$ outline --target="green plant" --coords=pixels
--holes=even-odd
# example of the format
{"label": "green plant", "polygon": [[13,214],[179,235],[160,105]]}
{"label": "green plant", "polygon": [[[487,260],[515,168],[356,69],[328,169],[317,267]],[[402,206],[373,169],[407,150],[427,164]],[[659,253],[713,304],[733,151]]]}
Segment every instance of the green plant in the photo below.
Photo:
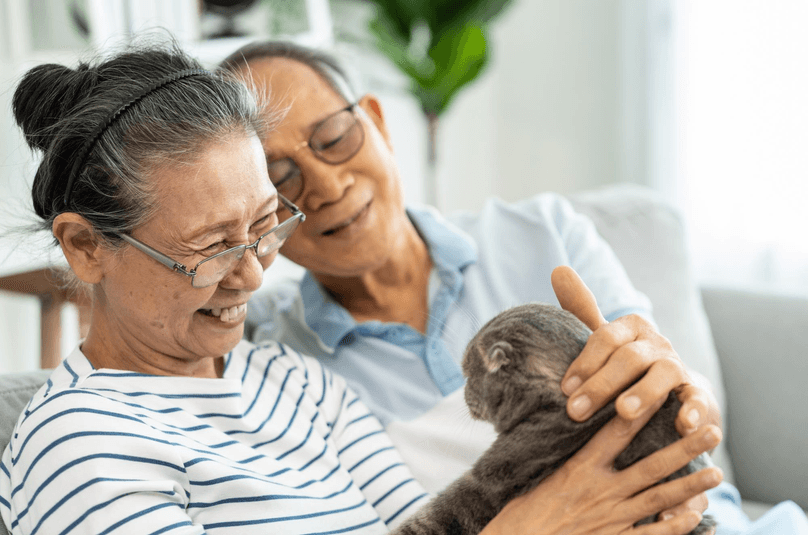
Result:
{"label": "green plant", "polygon": [[428,121],[429,135],[428,162],[433,181],[427,184],[427,201],[437,205],[437,193],[434,181],[438,118],[447,108],[460,89],[478,77],[487,63],[489,56],[487,33],[489,23],[512,0],[372,0],[377,9],[370,25],[378,49],[410,78],[410,92],[417,98]]}
{"label": "green plant", "polygon": [[376,39],[377,47],[411,79],[412,85],[411,91],[419,101],[425,114],[438,116],[443,112],[460,89],[478,76],[488,61],[487,25],[512,0],[372,0],[377,7],[375,17],[371,23],[371,30]]}

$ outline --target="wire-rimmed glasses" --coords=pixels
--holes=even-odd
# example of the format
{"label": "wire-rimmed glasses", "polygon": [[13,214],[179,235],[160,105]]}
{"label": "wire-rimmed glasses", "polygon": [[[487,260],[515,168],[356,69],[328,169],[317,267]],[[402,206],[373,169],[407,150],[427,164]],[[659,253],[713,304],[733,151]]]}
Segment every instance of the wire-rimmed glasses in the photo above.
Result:
{"label": "wire-rimmed glasses", "polygon": [[305,215],[291,202],[279,194],[279,201],[291,212],[292,216],[263,234],[253,244],[235,246],[214,255],[201,261],[190,271],[183,264],[130,236],[125,234],[118,234],[119,237],[172,270],[190,277],[192,286],[196,288],[203,288],[217,283],[227,276],[236,266],[248,249],[254,249],[258,258],[266,256],[280,249],[284,242],[305,219]]}
{"label": "wire-rimmed glasses", "polygon": [[[334,165],[342,163],[353,157],[362,147],[364,140],[364,130],[357,115],[357,104],[352,104],[329,116],[316,125],[308,141],[304,141],[294,148],[294,153],[307,145],[319,160]],[[266,163],[271,181],[279,193],[294,202],[298,199],[303,189],[303,180],[300,168],[291,156]]]}

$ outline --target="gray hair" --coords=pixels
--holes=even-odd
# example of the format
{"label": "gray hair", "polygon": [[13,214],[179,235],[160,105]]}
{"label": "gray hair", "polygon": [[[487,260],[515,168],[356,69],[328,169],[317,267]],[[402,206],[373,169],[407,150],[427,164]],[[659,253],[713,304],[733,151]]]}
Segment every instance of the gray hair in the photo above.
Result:
{"label": "gray hair", "polygon": [[[67,211],[82,215],[111,246],[121,244],[117,234],[126,234],[149,219],[156,209],[153,183],[146,179],[160,166],[189,164],[211,143],[230,135],[262,135],[278,117],[264,109],[264,104],[244,82],[224,73],[213,73],[179,79],[149,93],[110,121],[114,113],[143,90],[178,72],[203,67],[172,43],[132,47],[110,58],[80,65],[75,69],[55,64],[40,65],[27,72],[16,89],[12,103],[15,118],[31,149],[42,151],[43,157],[35,176],[32,188],[33,205],[44,229],[50,229],[56,216]],[[76,173],[69,204],[65,206],[65,193],[74,159],[103,123],[109,123],[93,145],[84,163]]]}
{"label": "gray hair", "polygon": [[220,63],[219,70],[234,73],[248,68],[251,61],[260,59],[283,58],[294,60],[311,68],[339,95],[349,103],[356,103],[356,93],[349,78],[337,59],[326,52],[290,42],[268,40],[270,41],[256,41],[243,46],[231,54]]}

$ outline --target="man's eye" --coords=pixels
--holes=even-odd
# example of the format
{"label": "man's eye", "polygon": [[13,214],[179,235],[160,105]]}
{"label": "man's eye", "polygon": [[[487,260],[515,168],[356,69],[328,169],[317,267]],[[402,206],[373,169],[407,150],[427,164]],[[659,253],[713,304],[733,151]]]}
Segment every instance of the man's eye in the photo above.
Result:
{"label": "man's eye", "polygon": [[318,143],[318,150],[324,151],[329,149],[337,145],[344,138],[344,134],[337,137],[327,141]]}
{"label": "man's eye", "polygon": [[297,177],[300,173],[299,169],[290,159],[286,158],[285,159],[269,162],[267,166],[270,179],[273,184],[277,187],[286,182]]}

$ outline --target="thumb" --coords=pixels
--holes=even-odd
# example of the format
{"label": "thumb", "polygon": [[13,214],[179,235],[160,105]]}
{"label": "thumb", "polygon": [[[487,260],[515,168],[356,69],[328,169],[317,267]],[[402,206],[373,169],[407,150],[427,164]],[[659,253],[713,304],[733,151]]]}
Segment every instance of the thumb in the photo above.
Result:
{"label": "thumb", "polygon": [[585,324],[593,331],[599,327],[608,323],[602,315],[597,305],[596,300],[593,294],[580,277],[571,267],[562,265],[555,268],[551,275],[551,282],[557,298],[562,309],[570,312]]}

